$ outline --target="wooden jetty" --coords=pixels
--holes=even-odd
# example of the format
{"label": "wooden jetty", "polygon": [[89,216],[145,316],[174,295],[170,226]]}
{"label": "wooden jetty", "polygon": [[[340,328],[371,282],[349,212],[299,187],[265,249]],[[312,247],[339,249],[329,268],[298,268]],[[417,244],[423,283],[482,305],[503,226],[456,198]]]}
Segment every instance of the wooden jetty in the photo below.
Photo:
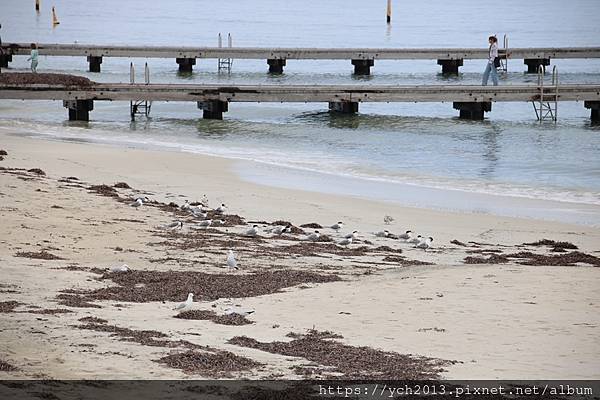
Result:
{"label": "wooden jetty", "polygon": [[[119,46],[72,44],[38,44],[39,55],[49,56],[64,56],[87,57],[90,72],[100,72],[103,57],[146,58],[174,58],[181,72],[190,72],[198,59],[266,59],[270,73],[282,73],[287,60],[351,60],[356,75],[368,75],[376,60],[437,60],[437,64],[442,66],[442,73],[458,73],[460,67],[465,59],[486,59],[488,55],[488,48],[280,48],[234,47]],[[520,48],[500,49],[500,58],[523,59],[529,73],[537,73],[539,66],[549,66],[551,59],[583,59],[600,58],[600,47],[562,47],[557,48]],[[0,67],[7,67],[13,56],[30,54],[30,43],[5,43],[1,45],[4,53],[0,58]]]}
{"label": "wooden jetty", "polygon": [[571,84],[548,86],[530,85],[481,86],[475,85],[430,85],[408,86],[384,85],[218,85],[196,84],[147,84],[97,83],[87,86],[74,86],[39,84],[19,84],[0,84],[0,99],[43,100],[63,100],[63,105],[69,109],[69,118],[75,120],[88,120],[94,101],[194,101],[203,112],[203,117],[209,119],[222,119],[224,112],[228,111],[229,103],[242,102],[327,102],[331,111],[345,113],[356,113],[361,102],[452,102],[454,108],[460,111],[460,118],[483,119],[484,113],[491,111],[492,102],[512,102],[557,103],[563,101],[579,101],[592,110],[592,121],[598,122],[600,105],[600,84]]}

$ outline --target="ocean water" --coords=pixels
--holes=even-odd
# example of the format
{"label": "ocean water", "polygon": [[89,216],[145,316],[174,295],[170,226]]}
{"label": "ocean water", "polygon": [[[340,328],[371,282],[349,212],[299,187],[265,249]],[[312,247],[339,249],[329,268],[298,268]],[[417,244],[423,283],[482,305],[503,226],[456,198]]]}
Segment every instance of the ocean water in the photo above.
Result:
{"label": "ocean water", "polygon": [[[474,196],[496,196],[543,201],[572,210],[600,205],[600,127],[590,125],[589,112],[581,103],[559,103],[559,123],[537,123],[531,103],[496,103],[484,122],[460,121],[451,104],[360,104],[360,114],[353,116],[329,115],[326,104],[232,104],[223,121],[204,121],[193,103],[154,103],[150,119],[130,122],[127,102],[96,102],[91,123],[69,122],[60,102],[0,101],[0,126],[18,133],[51,138],[211,154],[263,163],[270,173],[239,172],[249,179],[284,186],[291,175],[297,186],[302,186],[303,173],[282,175],[281,168],[321,174],[332,188],[343,179],[354,179],[344,192],[415,205],[529,216],[517,205],[505,212],[485,205],[486,200],[473,205]],[[537,4],[513,0],[492,3],[467,0],[443,1],[393,0],[393,24],[385,25],[385,1],[330,0],[326,1],[275,0],[217,1],[185,0],[165,2],[106,0],[102,1],[42,0],[42,11],[36,15],[32,1],[0,0],[0,18],[2,41],[113,44],[182,45],[217,45],[217,33],[231,33],[235,46],[362,47],[485,47],[488,34],[508,35],[511,47],[599,46],[600,20],[597,0],[552,0]],[[180,76],[174,60],[104,58],[101,74],[88,73],[86,58],[40,57],[39,71],[79,74],[101,82],[128,82],[130,60],[141,70],[144,62],[149,64],[152,82],[236,83],[393,84],[479,84],[485,60],[466,60],[459,77],[442,76],[435,61],[376,61],[370,77],[354,78],[350,61],[289,61],[282,76],[268,76],[266,60],[235,60],[231,75],[217,73],[217,60],[198,60],[192,75]],[[555,60],[562,83],[600,83],[600,60]],[[508,73],[500,79],[502,85],[533,83],[538,77],[525,74],[522,60],[510,60]],[[593,212],[577,213],[557,219],[600,225],[600,216]],[[422,198],[401,190],[378,191],[371,188],[374,181],[388,188],[422,187]],[[431,190],[442,200],[444,190],[464,195],[463,200],[430,202]],[[10,68],[19,72],[27,69],[26,57],[16,57]],[[50,7],[55,6],[61,24],[54,29],[51,25]]]}

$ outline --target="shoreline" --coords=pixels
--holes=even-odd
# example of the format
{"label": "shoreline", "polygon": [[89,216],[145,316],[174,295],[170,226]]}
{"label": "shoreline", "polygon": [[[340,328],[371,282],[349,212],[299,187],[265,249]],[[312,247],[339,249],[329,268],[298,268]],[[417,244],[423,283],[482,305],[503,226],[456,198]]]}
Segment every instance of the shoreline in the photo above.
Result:
{"label": "shoreline", "polygon": [[[412,183],[391,182],[363,177],[341,175],[273,163],[230,156],[204,153],[178,148],[168,148],[150,144],[137,144],[126,143],[126,148],[146,151],[188,154],[194,156],[222,159],[236,176],[247,183],[276,188],[356,198],[413,209],[420,209],[469,215],[486,215],[573,224],[598,228],[600,224],[600,205],[580,202],[549,200],[516,195],[505,195],[459,189],[442,188]],[[73,143],[68,138],[50,137],[33,132],[15,133],[8,128],[0,127],[0,134],[50,142]],[[117,142],[107,143],[92,141],[84,141],[75,143],[91,146],[123,147]]]}

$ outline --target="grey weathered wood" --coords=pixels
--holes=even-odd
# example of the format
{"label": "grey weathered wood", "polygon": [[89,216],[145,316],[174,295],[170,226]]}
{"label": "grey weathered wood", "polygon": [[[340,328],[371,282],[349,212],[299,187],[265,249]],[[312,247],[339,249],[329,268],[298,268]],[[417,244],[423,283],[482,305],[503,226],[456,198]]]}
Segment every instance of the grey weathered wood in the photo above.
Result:
{"label": "grey weathered wood", "polygon": [[[236,85],[232,86],[196,84],[122,84],[102,83],[86,88],[39,84],[33,85],[18,85],[0,84],[0,99],[45,100],[73,100],[82,99],[128,101],[204,101],[217,100],[229,102],[331,102],[342,101],[365,102],[505,102],[530,101],[539,98],[539,88],[533,85],[480,86],[474,85],[430,85],[408,86],[380,85]],[[600,85],[576,84],[560,85],[558,101],[600,101]],[[552,87],[545,86],[546,92]]]}
{"label": "grey weathered wood", "polygon": [[[261,48],[255,47],[239,48],[150,46],[116,46],[69,44],[38,44],[39,55],[58,56],[129,57],[152,58],[200,58],[223,59],[227,58],[238,59],[307,59],[344,60],[367,59],[406,60],[429,59],[433,60],[442,59],[486,59],[488,55],[488,48]],[[510,58],[517,59],[537,59],[600,58],[600,47],[570,47],[566,48],[513,48],[509,50]],[[30,51],[30,43],[3,43],[3,49],[16,55],[28,55]]]}

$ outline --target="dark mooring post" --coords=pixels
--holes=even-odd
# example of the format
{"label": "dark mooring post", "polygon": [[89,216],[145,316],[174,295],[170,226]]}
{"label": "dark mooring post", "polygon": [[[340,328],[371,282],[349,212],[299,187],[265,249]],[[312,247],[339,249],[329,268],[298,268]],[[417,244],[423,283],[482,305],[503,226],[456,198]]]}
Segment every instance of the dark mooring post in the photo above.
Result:
{"label": "dark mooring post", "polygon": [[374,60],[372,59],[353,59],[351,62],[354,67],[354,74],[357,75],[370,75],[370,69],[374,64]]}
{"label": "dark mooring post", "polygon": [[584,104],[585,108],[590,109],[591,109],[591,120],[592,124],[599,124],[600,122],[600,101],[585,101]]}
{"label": "dark mooring post", "polygon": [[223,112],[228,112],[228,102],[224,101],[216,100],[209,100],[202,102],[197,102],[197,107],[203,110],[203,119],[208,119],[223,120]]}
{"label": "dark mooring post", "polygon": [[66,100],[62,102],[64,107],[68,108],[69,114],[69,120],[74,121],[89,121],[89,111],[93,111],[93,100]]}
{"label": "dark mooring post", "polygon": [[437,64],[442,66],[442,74],[458,74],[459,72],[459,67],[464,65],[463,64],[463,59],[438,59]]}
{"label": "dark mooring post", "polygon": [[12,54],[0,54],[0,67],[4,68],[8,68],[9,62],[13,61],[12,60]]}
{"label": "dark mooring post", "polygon": [[459,118],[463,119],[476,120],[484,120],[484,113],[491,111],[492,107],[492,102],[453,102],[453,108],[459,110]]}
{"label": "dark mooring post", "polygon": [[193,71],[193,67],[196,63],[196,59],[194,58],[176,58],[176,61],[179,66],[179,72],[185,73],[189,73]]}
{"label": "dark mooring post", "polygon": [[524,59],[524,64],[526,64],[528,69],[527,68],[527,73],[538,73],[539,67],[539,66],[543,66],[545,72],[545,67],[550,65],[550,59],[546,58],[541,58],[543,59]]}
{"label": "dark mooring post", "polygon": [[103,60],[102,56],[87,56],[87,60],[89,64],[89,72],[101,72],[101,65],[103,61]]}
{"label": "dark mooring post", "polygon": [[359,107],[358,102],[344,101],[339,102],[329,102],[329,111],[331,112],[345,114],[354,114],[358,112]]}
{"label": "dark mooring post", "polygon": [[268,59],[267,62],[269,66],[269,73],[274,74],[282,74],[283,72],[283,68],[286,64],[286,59]]}

